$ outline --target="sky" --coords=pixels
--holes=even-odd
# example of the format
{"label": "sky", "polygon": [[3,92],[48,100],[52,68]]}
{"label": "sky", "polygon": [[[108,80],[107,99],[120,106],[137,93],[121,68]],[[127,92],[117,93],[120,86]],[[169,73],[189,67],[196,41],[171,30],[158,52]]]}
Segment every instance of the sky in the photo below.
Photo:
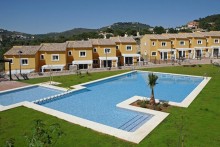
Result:
{"label": "sky", "polygon": [[174,27],[183,25],[192,20],[208,16],[214,14],[220,14],[220,0],[149,0],[1,0],[0,5],[0,28],[12,31],[16,31],[33,34],[40,34],[52,32],[60,32],[76,28],[86,28],[97,29],[118,22],[138,22],[151,25],[152,26],[162,26],[166,28]]}

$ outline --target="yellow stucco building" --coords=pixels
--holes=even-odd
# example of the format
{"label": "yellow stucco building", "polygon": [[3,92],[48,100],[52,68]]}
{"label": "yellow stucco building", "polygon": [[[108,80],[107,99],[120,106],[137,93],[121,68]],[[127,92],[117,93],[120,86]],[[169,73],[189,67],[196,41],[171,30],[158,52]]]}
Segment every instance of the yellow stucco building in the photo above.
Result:
{"label": "yellow stucco building", "polygon": [[161,61],[159,60],[182,59],[189,59],[208,58],[212,58],[216,57],[220,55],[220,31],[213,31],[209,32],[201,32],[189,33],[167,34],[163,34],[159,35],[153,34],[147,34],[145,35],[140,39],[141,55],[143,58],[149,61],[152,61],[152,59]]}
{"label": "yellow stucco building", "polygon": [[[137,52],[136,42],[133,38],[129,37],[113,37],[110,39],[90,39],[86,41],[67,41],[64,43],[43,43],[38,46],[15,46],[8,51],[4,54],[4,58],[12,60],[12,68],[13,73],[19,73],[20,69],[23,73],[36,72],[58,71],[67,70],[69,69],[70,65],[74,65],[79,69],[102,68],[107,67],[114,67],[130,65],[135,65],[140,58],[140,56]],[[8,71],[8,65],[5,66],[5,71]],[[20,59],[21,61],[21,67],[20,64]]]}

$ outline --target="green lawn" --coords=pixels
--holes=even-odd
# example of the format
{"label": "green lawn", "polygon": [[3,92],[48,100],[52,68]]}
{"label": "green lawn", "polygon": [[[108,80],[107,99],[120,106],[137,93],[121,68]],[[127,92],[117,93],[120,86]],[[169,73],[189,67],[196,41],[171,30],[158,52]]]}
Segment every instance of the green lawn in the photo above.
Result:
{"label": "green lawn", "polygon": [[[74,75],[58,76],[54,76],[52,80],[58,82],[63,83],[58,86],[64,87],[68,87],[79,84],[94,80],[101,79],[99,78],[104,78],[109,76],[113,76],[114,75],[123,73],[129,71],[127,70],[120,70],[118,71],[107,71],[103,72],[89,73],[90,74],[83,73],[80,75]],[[50,81],[50,77],[45,77],[41,78],[38,78],[26,80],[23,80],[21,81],[29,84],[35,84],[39,83],[46,82]]]}
{"label": "green lawn", "polygon": [[[181,146],[181,142],[178,138],[183,138],[183,146],[204,147],[220,147],[220,109],[218,109],[220,102],[220,68],[209,65],[202,65],[202,67],[170,67],[146,69],[146,70],[164,72],[195,75],[203,75],[205,73],[212,78],[203,90],[191,104],[188,108],[184,108],[172,107],[167,111],[171,114],[138,145],[123,141],[114,137],[99,133],[83,127],[78,126],[45,114],[27,108],[21,107],[2,112],[0,112],[0,146],[4,146],[6,140],[10,138],[15,138],[15,146],[24,146],[25,142],[24,133],[32,131],[33,125],[33,120],[38,119],[42,119],[47,124],[51,124],[56,122],[60,124],[62,129],[66,133],[58,141],[56,145],[59,146],[148,146],[152,147],[175,146]],[[106,72],[102,73],[92,73],[92,77],[86,76],[81,79],[73,75],[54,78],[55,81],[62,82],[60,81],[66,82],[60,86],[66,87],[83,82],[112,75],[113,74],[117,74],[118,72]],[[33,79],[27,82],[35,83],[42,81],[46,81],[46,79]]]}

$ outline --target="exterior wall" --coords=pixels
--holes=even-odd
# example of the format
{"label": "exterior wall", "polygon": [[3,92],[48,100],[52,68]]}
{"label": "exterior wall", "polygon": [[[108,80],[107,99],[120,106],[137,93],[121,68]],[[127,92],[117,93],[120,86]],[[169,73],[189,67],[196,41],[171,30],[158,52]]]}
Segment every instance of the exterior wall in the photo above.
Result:
{"label": "exterior wall", "polygon": [[[191,48],[198,47],[206,47],[206,38],[192,38]],[[197,41],[200,40],[202,41],[202,44],[198,44]]]}
{"label": "exterior wall", "polygon": [[[189,40],[187,39],[181,39],[177,38],[179,39],[175,39],[174,46],[174,48],[189,48]],[[180,45],[180,42],[183,41],[185,42],[185,45]]]}
{"label": "exterior wall", "polygon": [[[208,47],[215,46],[220,46],[220,36],[218,37],[207,37],[207,42],[208,40],[207,45]],[[214,43],[215,39],[219,40],[219,43],[215,43],[215,41]]]}
{"label": "exterior wall", "polygon": [[[67,61],[66,59],[67,66],[69,64],[72,64],[72,62],[74,59],[73,48],[68,48],[66,53],[66,57]],[[72,53],[72,55],[69,55],[68,52],[71,51]]]}
{"label": "exterior wall", "polygon": [[[87,47],[87,49],[83,48],[75,48],[74,50],[73,48],[73,53],[74,61],[83,60],[93,60],[93,57],[92,48],[88,49]],[[84,57],[80,57],[80,51],[85,51],[86,52],[86,56]]]}
{"label": "exterior wall", "polygon": [[[120,46],[119,51],[120,49],[121,54],[137,54],[137,47],[136,43],[121,43]],[[130,51],[126,50],[126,46],[127,46],[130,45],[132,46],[132,50]]]}
{"label": "exterior wall", "polygon": [[[56,51],[39,51],[39,68],[41,68],[41,66],[46,65],[53,65],[64,64],[66,67],[66,52],[64,51],[60,52]],[[52,55],[54,54],[59,55],[59,61],[52,61]],[[40,57],[41,54],[44,54],[44,60],[41,60]]]}
{"label": "exterior wall", "polygon": [[111,50],[111,52],[107,54],[107,57],[116,57],[116,49],[115,45],[108,45],[104,46],[97,46],[97,52],[100,58],[101,57],[106,57],[106,53],[105,55],[104,50],[106,48],[110,48]]}
{"label": "exterior wall", "polygon": [[[35,55],[21,55],[21,59],[28,59],[28,65],[21,65],[21,70],[24,69],[33,69],[37,70],[36,67],[36,60]],[[11,70],[17,70],[19,74],[20,66],[20,59],[18,55],[5,55],[4,58],[7,59],[12,59],[13,61],[13,63],[11,65]],[[9,71],[9,63],[5,63],[5,71]]]}
{"label": "exterior wall", "polygon": [[[96,64],[93,63],[93,68],[99,68],[100,66],[99,56],[98,51],[98,45],[93,45],[92,52],[92,58],[93,60],[97,60],[99,62]],[[94,47],[96,50],[96,52],[94,52]]]}
{"label": "exterior wall", "polygon": [[35,56],[35,70],[36,72],[40,72],[39,60],[40,60],[39,56],[39,52],[37,52]]}

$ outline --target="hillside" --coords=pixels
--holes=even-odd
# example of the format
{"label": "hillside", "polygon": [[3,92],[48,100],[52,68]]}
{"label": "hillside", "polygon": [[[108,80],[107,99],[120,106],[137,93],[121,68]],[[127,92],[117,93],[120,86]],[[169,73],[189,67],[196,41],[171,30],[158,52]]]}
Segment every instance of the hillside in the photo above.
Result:
{"label": "hillside", "polygon": [[34,36],[37,37],[57,37],[61,36],[70,37],[74,35],[78,35],[83,33],[92,32],[96,32],[97,30],[98,29],[94,29],[80,28],[76,28],[62,32],[58,32],[43,34],[38,34]]}
{"label": "hillside", "polygon": [[103,27],[98,30],[104,30],[108,28],[112,29],[113,30],[118,30],[125,31],[129,29],[130,29],[134,30],[139,31],[143,29],[149,29],[150,27],[149,25],[140,23],[138,22],[117,22],[119,23],[115,23],[109,26]]}
{"label": "hillside", "polygon": [[214,14],[216,15],[212,15],[202,18],[197,19],[199,20],[194,20],[197,21],[199,22],[199,27],[206,30],[211,31],[220,31],[220,14]]}

